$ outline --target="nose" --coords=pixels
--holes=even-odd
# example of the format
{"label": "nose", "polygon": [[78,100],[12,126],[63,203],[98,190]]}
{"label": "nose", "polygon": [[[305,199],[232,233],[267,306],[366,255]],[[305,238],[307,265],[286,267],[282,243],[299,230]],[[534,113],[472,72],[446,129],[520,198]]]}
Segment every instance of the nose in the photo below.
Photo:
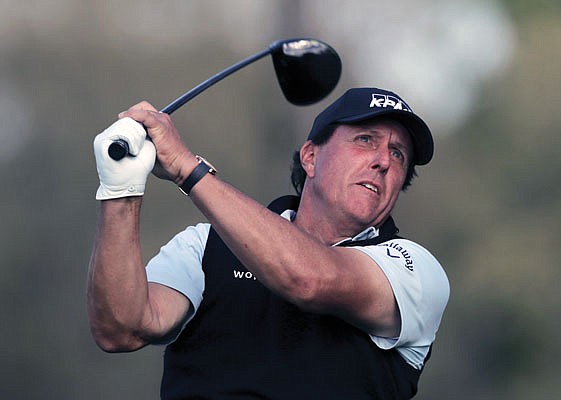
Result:
{"label": "nose", "polygon": [[373,169],[375,169],[382,173],[385,173],[388,169],[390,165],[390,153],[391,152],[380,149],[379,150],[375,152],[374,158],[371,167]]}

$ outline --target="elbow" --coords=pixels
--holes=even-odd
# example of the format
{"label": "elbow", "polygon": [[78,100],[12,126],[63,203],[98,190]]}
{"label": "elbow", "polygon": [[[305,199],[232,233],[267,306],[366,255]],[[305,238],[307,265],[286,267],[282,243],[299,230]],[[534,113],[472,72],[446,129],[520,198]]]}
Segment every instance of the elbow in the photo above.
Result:
{"label": "elbow", "polygon": [[113,341],[104,339],[102,338],[95,338],[94,336],[94,340],[97,346],[103,351],[107,353],[117,353],[126,352],[123,348]]}
{"label": "elbow", "polygon": [[100,312],[92,307],[88,309],[89,324],[91,335],[96,345],[103,351],[109,353],[118,353],[131,352],[139,349],[148,344],[143,341],[141,336],[137,334],[138,330],[135,328],[135,324],[131,323],[129,319],[124,318],[114,313],[112,314]]}
{"label": "elbow", "polygon": [[122,353],[135,351],[145,346],[138,338],[131,334],[127,334],[111,332],[105,332],[102,330],[92,327],[91,332],[95,343],[101,350],[107,353]]}
{"label": "elbow", "polygon": [[107,353],[120,353],[124,352],[133,351],[125,348],[125,347],[114,341],[105,339],[106,338],[95,338],[94,336],[94,340],[97,346],[103,351]]}
{"label": "elbow", "polygon": [[321,289],[322,285],[318,279],[310,277],[306,278],[302,278],[294,281],[288,291],[289,293],[289,300],[299,308],[304,311],[321,313],[323,309],[323,302],[321,299]]}

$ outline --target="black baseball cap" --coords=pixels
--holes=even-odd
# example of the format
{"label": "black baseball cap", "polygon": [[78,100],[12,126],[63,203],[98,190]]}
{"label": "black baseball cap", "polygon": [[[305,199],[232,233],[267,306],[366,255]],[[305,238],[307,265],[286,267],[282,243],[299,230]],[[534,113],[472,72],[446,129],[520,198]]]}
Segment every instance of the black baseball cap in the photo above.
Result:
{"label": "black baseball cap", "polygon": [[352,124],[384,116],[399,121],[410,133],[414,146],[414,164],[419,165],[428,164],[432,158],[434,150],[433,138],[430,129],[422,119],[416,115],[405,101],[397,94],[383,89],[375,88],[353,88],[348,90],[339,98],[317,116],[308,137],[308,141],[319,137],[326,132],[328,128],[338,124]]}

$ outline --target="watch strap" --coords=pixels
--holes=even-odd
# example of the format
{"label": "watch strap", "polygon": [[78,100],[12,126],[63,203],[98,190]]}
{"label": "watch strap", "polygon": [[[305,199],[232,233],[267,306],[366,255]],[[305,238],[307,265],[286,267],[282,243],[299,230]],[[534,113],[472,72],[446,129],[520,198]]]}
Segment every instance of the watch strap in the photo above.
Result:
{"label": "watch strap", "polygon": [[184,182],[179,188],[184,194],[188,196],[193,187],[208,173],[214,171],[214,167],[209,166],[202,158],[198,157],[199,163],[195,169],[191,173]]}

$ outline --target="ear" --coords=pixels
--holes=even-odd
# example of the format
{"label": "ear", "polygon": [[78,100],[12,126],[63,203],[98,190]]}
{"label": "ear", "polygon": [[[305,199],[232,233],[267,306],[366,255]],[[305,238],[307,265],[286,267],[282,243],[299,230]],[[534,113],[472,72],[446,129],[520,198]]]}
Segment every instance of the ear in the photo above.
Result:
{"label": "ear", "polygon": [[311,142],[313,141],[307,140],[302,146],[300,150],[300,159],[302,167],[306,173],[308,177],[313,177],[315,174],[315,165],[317,150],[318,146]]}

